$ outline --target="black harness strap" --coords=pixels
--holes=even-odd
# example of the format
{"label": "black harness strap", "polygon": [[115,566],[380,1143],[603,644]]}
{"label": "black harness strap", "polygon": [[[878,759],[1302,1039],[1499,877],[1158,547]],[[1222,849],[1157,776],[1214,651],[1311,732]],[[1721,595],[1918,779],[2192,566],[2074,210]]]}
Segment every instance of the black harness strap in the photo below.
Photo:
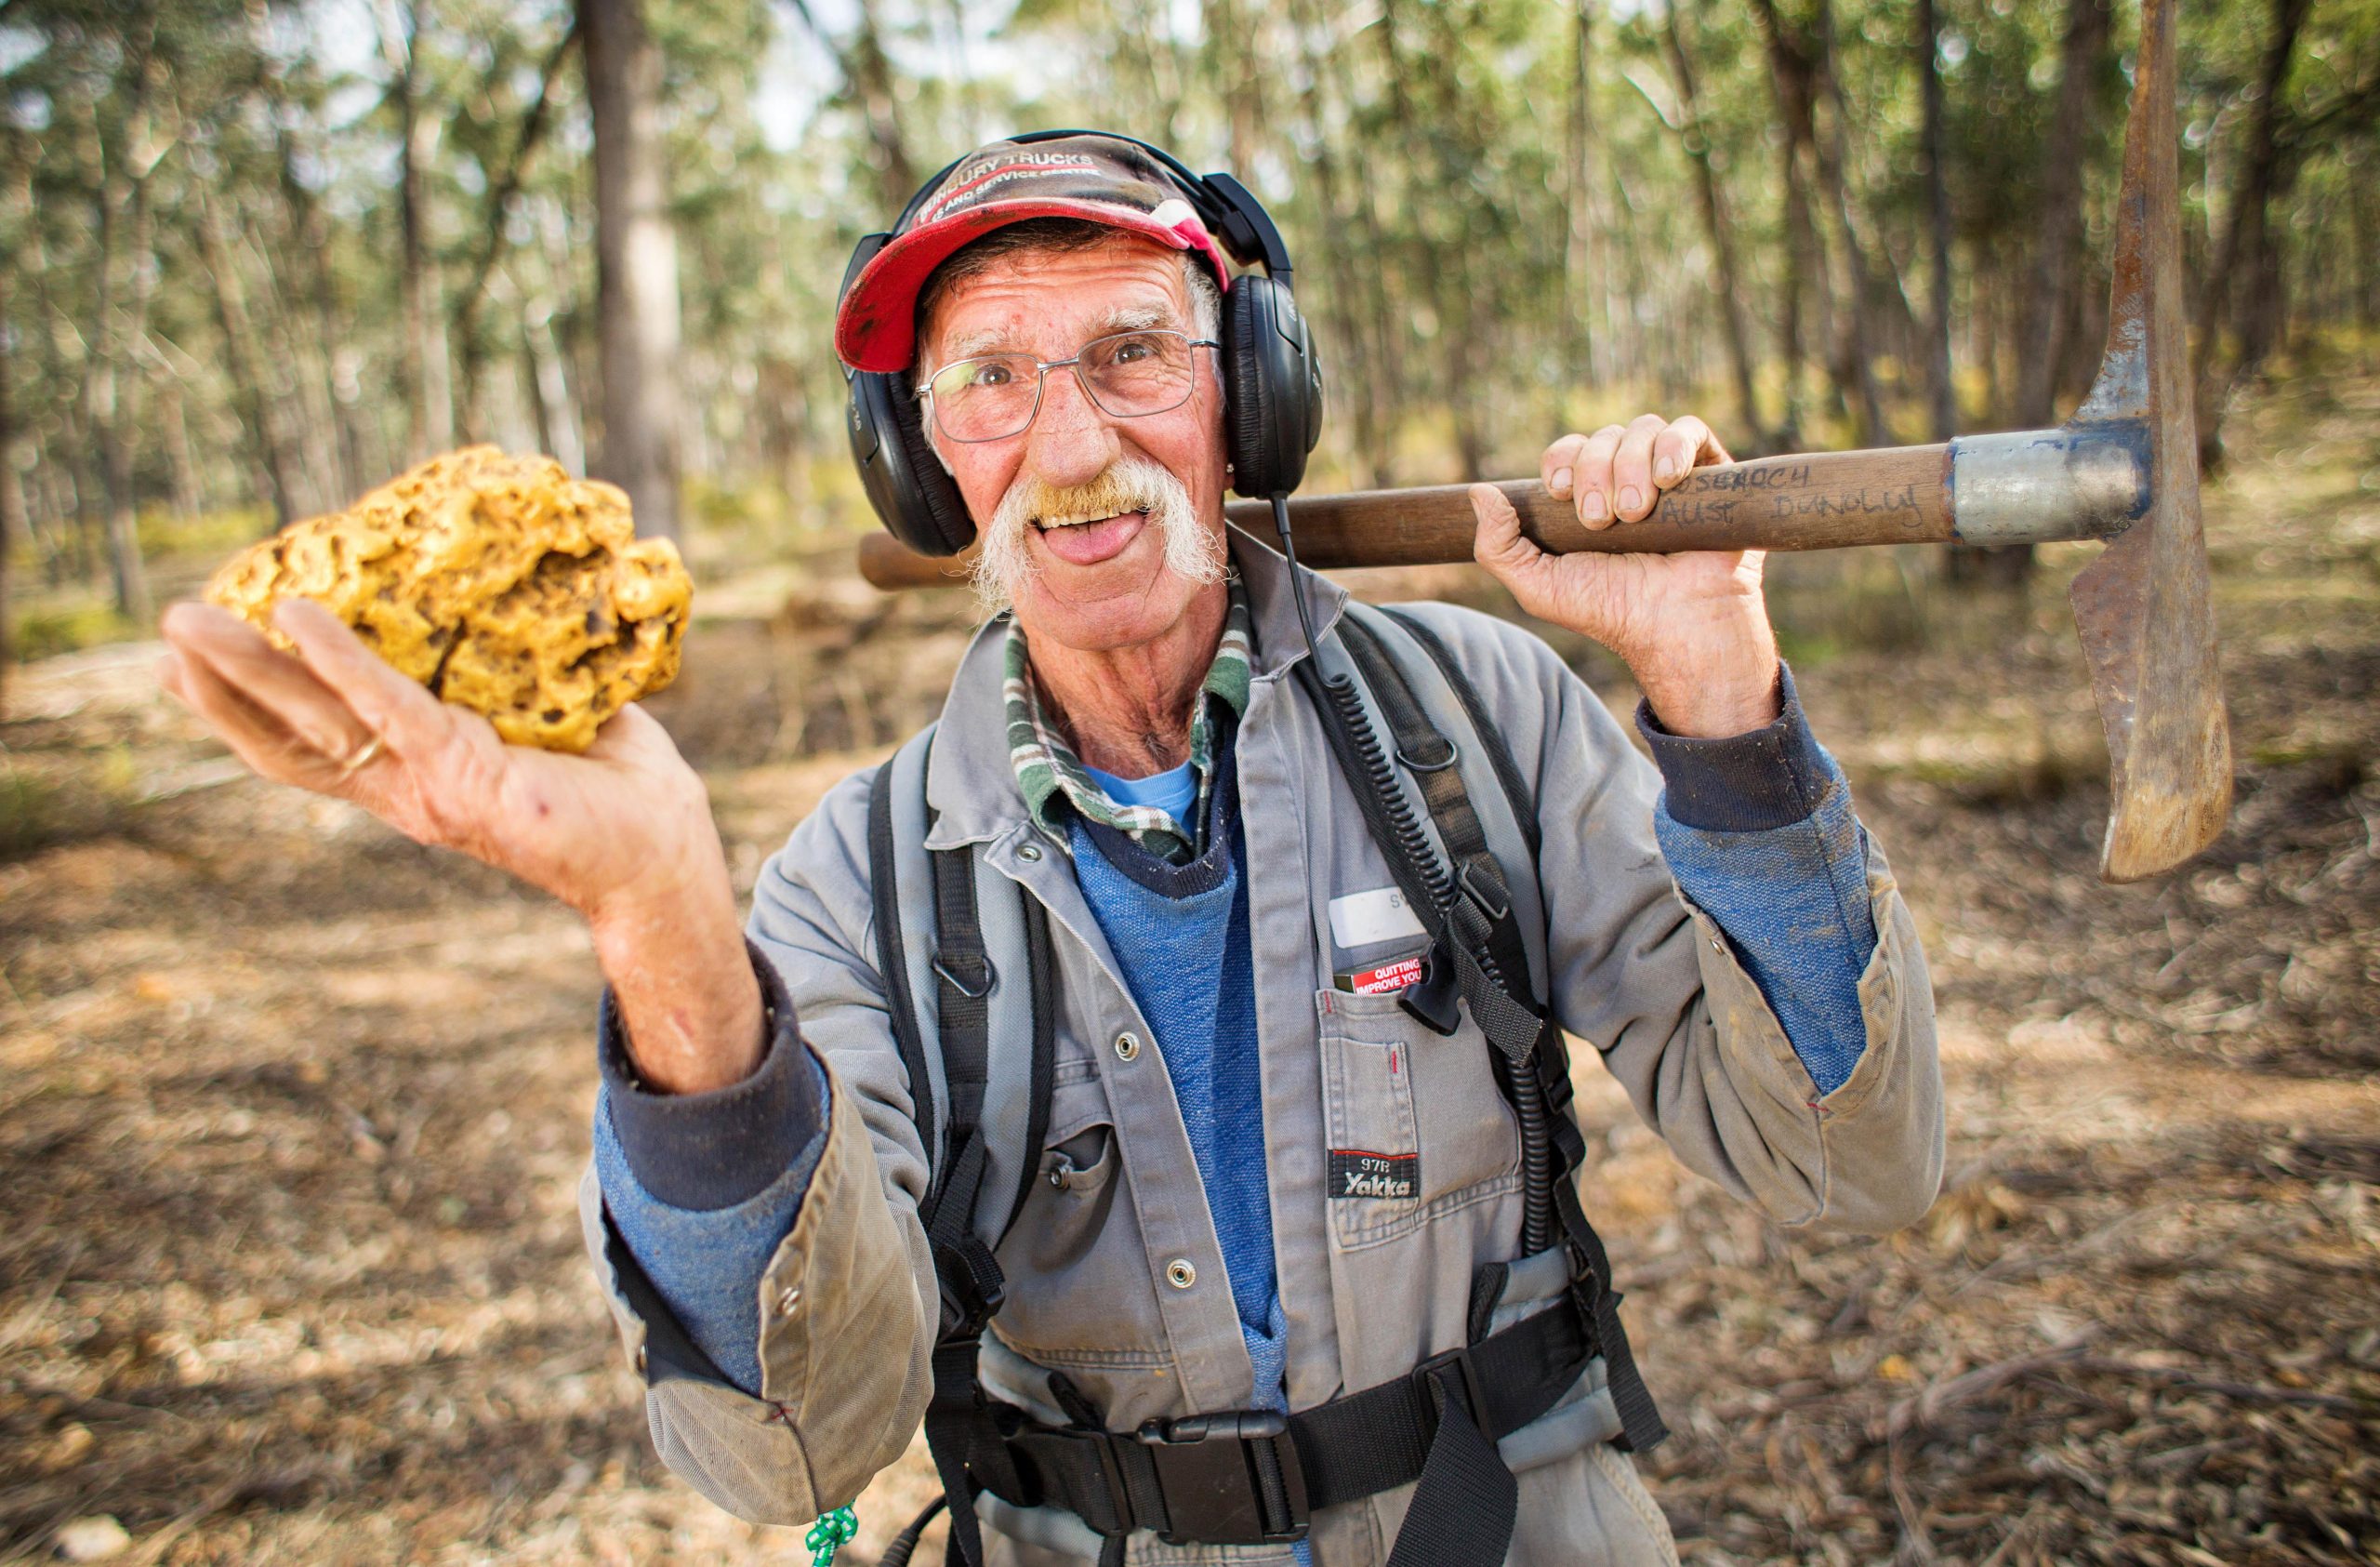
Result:
{"label": "black harness strap", "polygon": [[[1488,1040],[1510,1062],[1525,1059],[1540,1028],[1536,1016],[1488,976],[1481,966],[1482,946],[1462,938],[1450,923],[1449,909],[1460,901],[1452,881],[1402,794],[1390,753],[1373,733],[1353,680],[1341,673],[1325,678],[1311,658],[1297,663],[1294,672],[1314,700],[1329,747],[1356,796],[1360,811],[1411,911],[1454,968],[1459,989]],[[1451,1032],[1452,1023],[1431,1022],[1443,1032]]]}
{"label": "black harness strap", "polygon": [[1453,899],[1447,911],[1451,935],[1486,957],[1479,964],[1482,976],[1527,1016],[1527,1041],[1517,1056],[1503,1039],[1494,1041],[1515,1062],[1535,1047],[1545,1026],[1540,1010],[1524,998],[1528,983],[1527,950],[1502,870],[1491,850],[1460,770],[1458,749],[1435,729],[1389,652],[1370,628],[1351,613],[1342,623],[1348,647],[1392,730],[1400,764],[1413,776],[1453,866]]}
{"label": "black harness strap", "polygon": [[907,1072],[913,1120],[919,1128],[929,1164],[934,1161],[938,1123],[931,1069],[912,995],[898,897],[898,863],[892,812],[892,783],[896,763],[889,758],[877,771],[870,783],[868,830],[872,908],[883,983],[894,1033]]}
{"label": "black harness strap", "polygon": [[1646,1452],[1667,1439],[1668,1429],[1636,1363],[1619,1309],[1625,1296],[1614,1287],[1607,1251],[1585,1214],[1578,1191],[1577,1173],[1584,1158],[1583,1139],[1568,1109],[1567,1065],[1562,1069],[1566,1098],[1560,1112],[1554,1118],[1555,1145],[1561,1155],[1561,1175],[1554,1184],[1555,1208],[1573,1257],[1571,1292],[1593,1319],[1596,1341],[1606,1363],[1607,1384],[1622,1424],[1620,1445],[1632,1452]]}
{"label": "black harness strap", "polygon": [[1581,1318],[1564,1301],[1464,1348],[1433,1358],[1408,1375],[1292,1415],[1255,1412],[1146,1422],[1137,1432],[1104,1432],[1083,1423],[1064,1429],[1027,1425],[1011,1438],[1018,1488],[989,1487],[1017,1505],[1064,1507],[1110,1541],[1144,1528],[1175,1544],[1276,1544],[1302,1537],[1313,1512],[1418,1481],[1392,1561],[1402,1567],[1498,1567],[1505,1558],[1515,1516],[1516,1493],[1491,1444],[1548,1413],[1584,1372],[1593,1350]]}
{"label": "black harness strap", "polygon": [[[989,996],[997,976],[985,949],[976,901],[972,852],[965,847],[931,851],[936,922],[936,949],[931,964],[937,977],[940,1027],[945,1088],[949,1097],[947,1146],[959,1149],[980,1122],[988,1074]],[[972,1199],[959,1212],[962,1224],[972,1212]]]}
{"label": "black harness strap", "polygon": [[1003,1232],[1013,1225],[1038,1177],[1038,1154],[1048,1131],[1054,1080],[1056,1013],[1054,962],[1048,913],[1040,903],[1019,888],[1025,910],[1032,1033],[1027,1123],[1017,1171],[1015,1194],[1002,1224]]}
{"label": "black harness strap", "polygon": [[[1584,1160],[1584,1142],[1567,1109],[1574,1096],[1558,1028],[1531,1002],[1539,1030],[1529,1056],[1513,1067],[1530,1081],[1501,1080],[1524,1121],[1524,1158],[1530,1157],[1530,1122],[1538,1122],[1549,1133],[1555,1167],[1549,1175],[1533,1170],[1526,1185],[1533,1198],[1548,1202],[1573,1257],[1573,1288],[1595,1329],[1623,1426],[1622,1443],[1632,1451],[1646,1451],[1666,1438],[1666,1428],[1636,1366],[1618,1311],[1622,1295],[1612,1286],[1608,1255],[1579,1200],[1576,1175]],[[1454,879],[1461,894],[1448,923],[1459,932],[1486,928],[1484,971],[1493,978],[1527,976],[1526,951],[1506,888],[1460,773],[1451,743],[1438,734],[1380,637],[1353,612],[1342,619],[1349,650],[1395,734],[1399,758],[1415,777],[1449,857],[1461,869]],[[1517,771],[1492,728],[1480,722],[1478,698],[1444,645],[1424,631],[1416,638],[1439,664],[1508,791],[1517,785]],[[1534,827],[1534,811],[1521,812],[1515,801],[1515,815]],[[1405,630],[1417,630],[1414,619],[1398,617]]]}
{"label": "black harness strap", "polygon": [[[1353,611],[1343,623],[1345,643],[1393,733],[1399,761],[1412,774],[1454,870],[1446,913],[1448,935],[1472,951],[1472,967],[1501,1005],[1526,1013],[1532,1033],[1519,1055],[1502,1046],[1491,1061],[1500,1088],[1514,1109],[1519,1135],[1524,1197],[1521,1254],[1532,1255],[1556,1243],[1553,1198],[1554,1153],[1545,1099],[1532,1066],[1553,1030],[1543,1001],[1530,990],[1527,948],[1510,890],[1460,771],[1460,750],[1436,729],[1382,642]],[[1468,986],[1464,992],[1485,1030],[1488,1017]]]}
{"label": "black harness strap", "polygon": [[[930,1450],[951,1503],[951,1540],[959,1560],[979,1567],[985,1552],[972,1499],[984,1488],[1008,1494],[1022,1487],[1007,1443],[1002,1411],[988,1399],[980,1383],[978,1359],[983,1327],[1004,1303],[1004,1279],[989,1244],[973,1225],[990,1152],[983,1122],[990,1071],[991,995],[1000,977],[986,950],[976,896],[974,849],[929,851],[934,903],[934,952],[939,1039],[947,1107],[938,1128],[934,1086],[909,976],[898,897],[899,871],[891,796],[893,764],[886,764],[872,781],[869,806],[871,896],[892,1024],[910,1079],[913,1111],[930,1159],[937,1146],[948,1150],[920,1208],[942,1296],[942,1326],[931,1361],[933,1384],[923,1425]],[[1055,1053],[1055,1018],[1051,937],[1046,912],[1021,889],[1031,1021],[1026,1149],[1038,1149],[1046,1132]],[[1036,1171],[1036,1161],[1025,1159],[1001,1228],[1021,1207]]]}
{"label": "black harness strap", "polygon": [[977,1363],[982,1328],[1004,1301],[1004,1276],[972,1224],[988,1155],[981,1118],[988,1071],[988,1000],[996,976],[983,943],[970,850],[930,850],[935,904],[935,971],[945,1082],[949,1103],[945,1138],[955,1153],[932,1190],[922,1213],[943,1298],[945,1327],[932,1359],[933,1388],[923,1423],[930,1451],[950,1499],[950,1536],[964,1562],[981,1563],[984,1550],[972,1501],[986,1468],[1000,1452],[991,1405],[980,1384]]}
{"label": "black harness strap", "polygon": [[1488,755],[1533,860],[1541,852],[1541,832],[1536,813],[1534,793],[1528,789],[1500,731],[1491,722],[1475,689],[1443,640],[1421,618],[1403,608],[1384,607],[1382,613],[1403,628],[1422,647],[1441,671],[1470,721],[1474,732]]}
{"label": "black harness strap", "polygon": [[[1461,1388],[1446,1368],[1433,1371],[1427,1385],[1439,1408],[1437,1430],[1385,1567],[1434,1567],[1455,1562],[1502,1563],[1517,1518],[1517,1482],[1490,1441],[1478,1430],[1463,1406]],[[1459,1498],[1454,1507],[1434,1505],[1438,1498]]]}

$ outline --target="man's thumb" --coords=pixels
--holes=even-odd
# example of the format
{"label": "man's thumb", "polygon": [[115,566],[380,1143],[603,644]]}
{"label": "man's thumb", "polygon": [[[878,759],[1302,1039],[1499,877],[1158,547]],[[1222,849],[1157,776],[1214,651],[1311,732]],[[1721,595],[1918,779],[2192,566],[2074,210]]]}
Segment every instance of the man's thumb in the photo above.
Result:
{"label": "man's thumb", "polygon": [[1474,550],[1475,561],[1501,577],[1522,569],[1542,556],[1542,551],[1522,535],[1518,515],[1508,498],[1495,485],[1483,483],[1471,485],[1468,492],[1477,524]]}
{"label": "man's thumb", "polygon": [[1543,596],[1552,591],[1555,560],[1523,534],[1516,509],[1498,486],[1477,483],[1467,491],[1479,526],[1474,538],[1474,559],[1507,588],[1530,613],[1542,613]]}

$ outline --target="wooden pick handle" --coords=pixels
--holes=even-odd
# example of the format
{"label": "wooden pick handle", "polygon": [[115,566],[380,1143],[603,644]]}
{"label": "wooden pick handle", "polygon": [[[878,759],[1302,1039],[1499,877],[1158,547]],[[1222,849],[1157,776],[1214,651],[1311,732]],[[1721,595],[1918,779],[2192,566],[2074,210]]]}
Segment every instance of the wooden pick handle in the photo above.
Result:
{"label": "wooden pick handle", "polygon": [[[1666,553],[1703,550],[1811,550],[1859,545],[1950,541],[1952,536],[1949,498],[1950,447],[1938,445],[1773,458],[1697,470],[1662,497],[1646,520],[1592,531],[1580,522],[1572,500],[1554,498],[1537,479],[1498,482],[1520,516],[1524,533],[1547,551]],[[1289,505],[1300,562],[1318,569],[1457,563],[1471,561],[1476,525],[1466,485],[1449,485],[1291,498]],[[888,590],[964,583],[970,556],[939,559],[918,554],[880,533],[862,541],[859,565],[866,581]],[[1268,503],[1240,499],[1226,507],[1233,525],[1268,540],[1275,533]]]}

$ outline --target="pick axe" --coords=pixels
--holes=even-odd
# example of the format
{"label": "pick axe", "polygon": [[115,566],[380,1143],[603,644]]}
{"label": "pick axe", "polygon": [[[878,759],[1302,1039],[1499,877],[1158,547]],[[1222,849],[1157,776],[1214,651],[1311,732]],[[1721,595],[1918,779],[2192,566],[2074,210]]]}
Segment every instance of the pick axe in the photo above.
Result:
{"label": "pick axe", "polygon": [[[1971,436],[1932,445],[1770,458],[1696,470],[1664,495],[1644,521],[1590,531],[1535,479],[1501,483],[1529,537],[1549,551],[1646,552],[1751,549],[1793,551],[1926,542],[1998,545],[2102,538],[2108,547],[2072,583],[2071,599],[2110,753],[2112,799],[2099,869],[2109,882],[2133,881],[2179,866],[2217,836],[2228,813],[2233,782],[2200,508],[2197,446],[2181,275],[2175,104],[2174,0],[2146,0],[2119,199],[2109,345],[2094,388],[2073,418],[2056,429]],[[1475,523],[1463,485],[1294,498],[1289,507],[1302,562],[1325,568],[1450,563],[1470,560]],[[968,558],[932,559],[879,534],[861,545],[861,573],[880,589],[947,584],[966,571]],[[1226,508],[1231,522],[1259,535],[1271,531],[1268,503],[1240,500]]]}

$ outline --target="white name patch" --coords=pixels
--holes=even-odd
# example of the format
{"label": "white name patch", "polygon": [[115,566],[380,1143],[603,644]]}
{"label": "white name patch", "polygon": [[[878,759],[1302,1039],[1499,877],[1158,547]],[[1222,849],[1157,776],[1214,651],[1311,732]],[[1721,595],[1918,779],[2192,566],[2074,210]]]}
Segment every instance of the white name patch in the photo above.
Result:
{"label": "white name patch", "polygon": [[1408,906],[1401,890],[1393,886],[1335,897],[1329,902],[1329,916],[1334,940],[1343,949],[1353,949],[1392,940],[1420,937],[1427,933]]}

